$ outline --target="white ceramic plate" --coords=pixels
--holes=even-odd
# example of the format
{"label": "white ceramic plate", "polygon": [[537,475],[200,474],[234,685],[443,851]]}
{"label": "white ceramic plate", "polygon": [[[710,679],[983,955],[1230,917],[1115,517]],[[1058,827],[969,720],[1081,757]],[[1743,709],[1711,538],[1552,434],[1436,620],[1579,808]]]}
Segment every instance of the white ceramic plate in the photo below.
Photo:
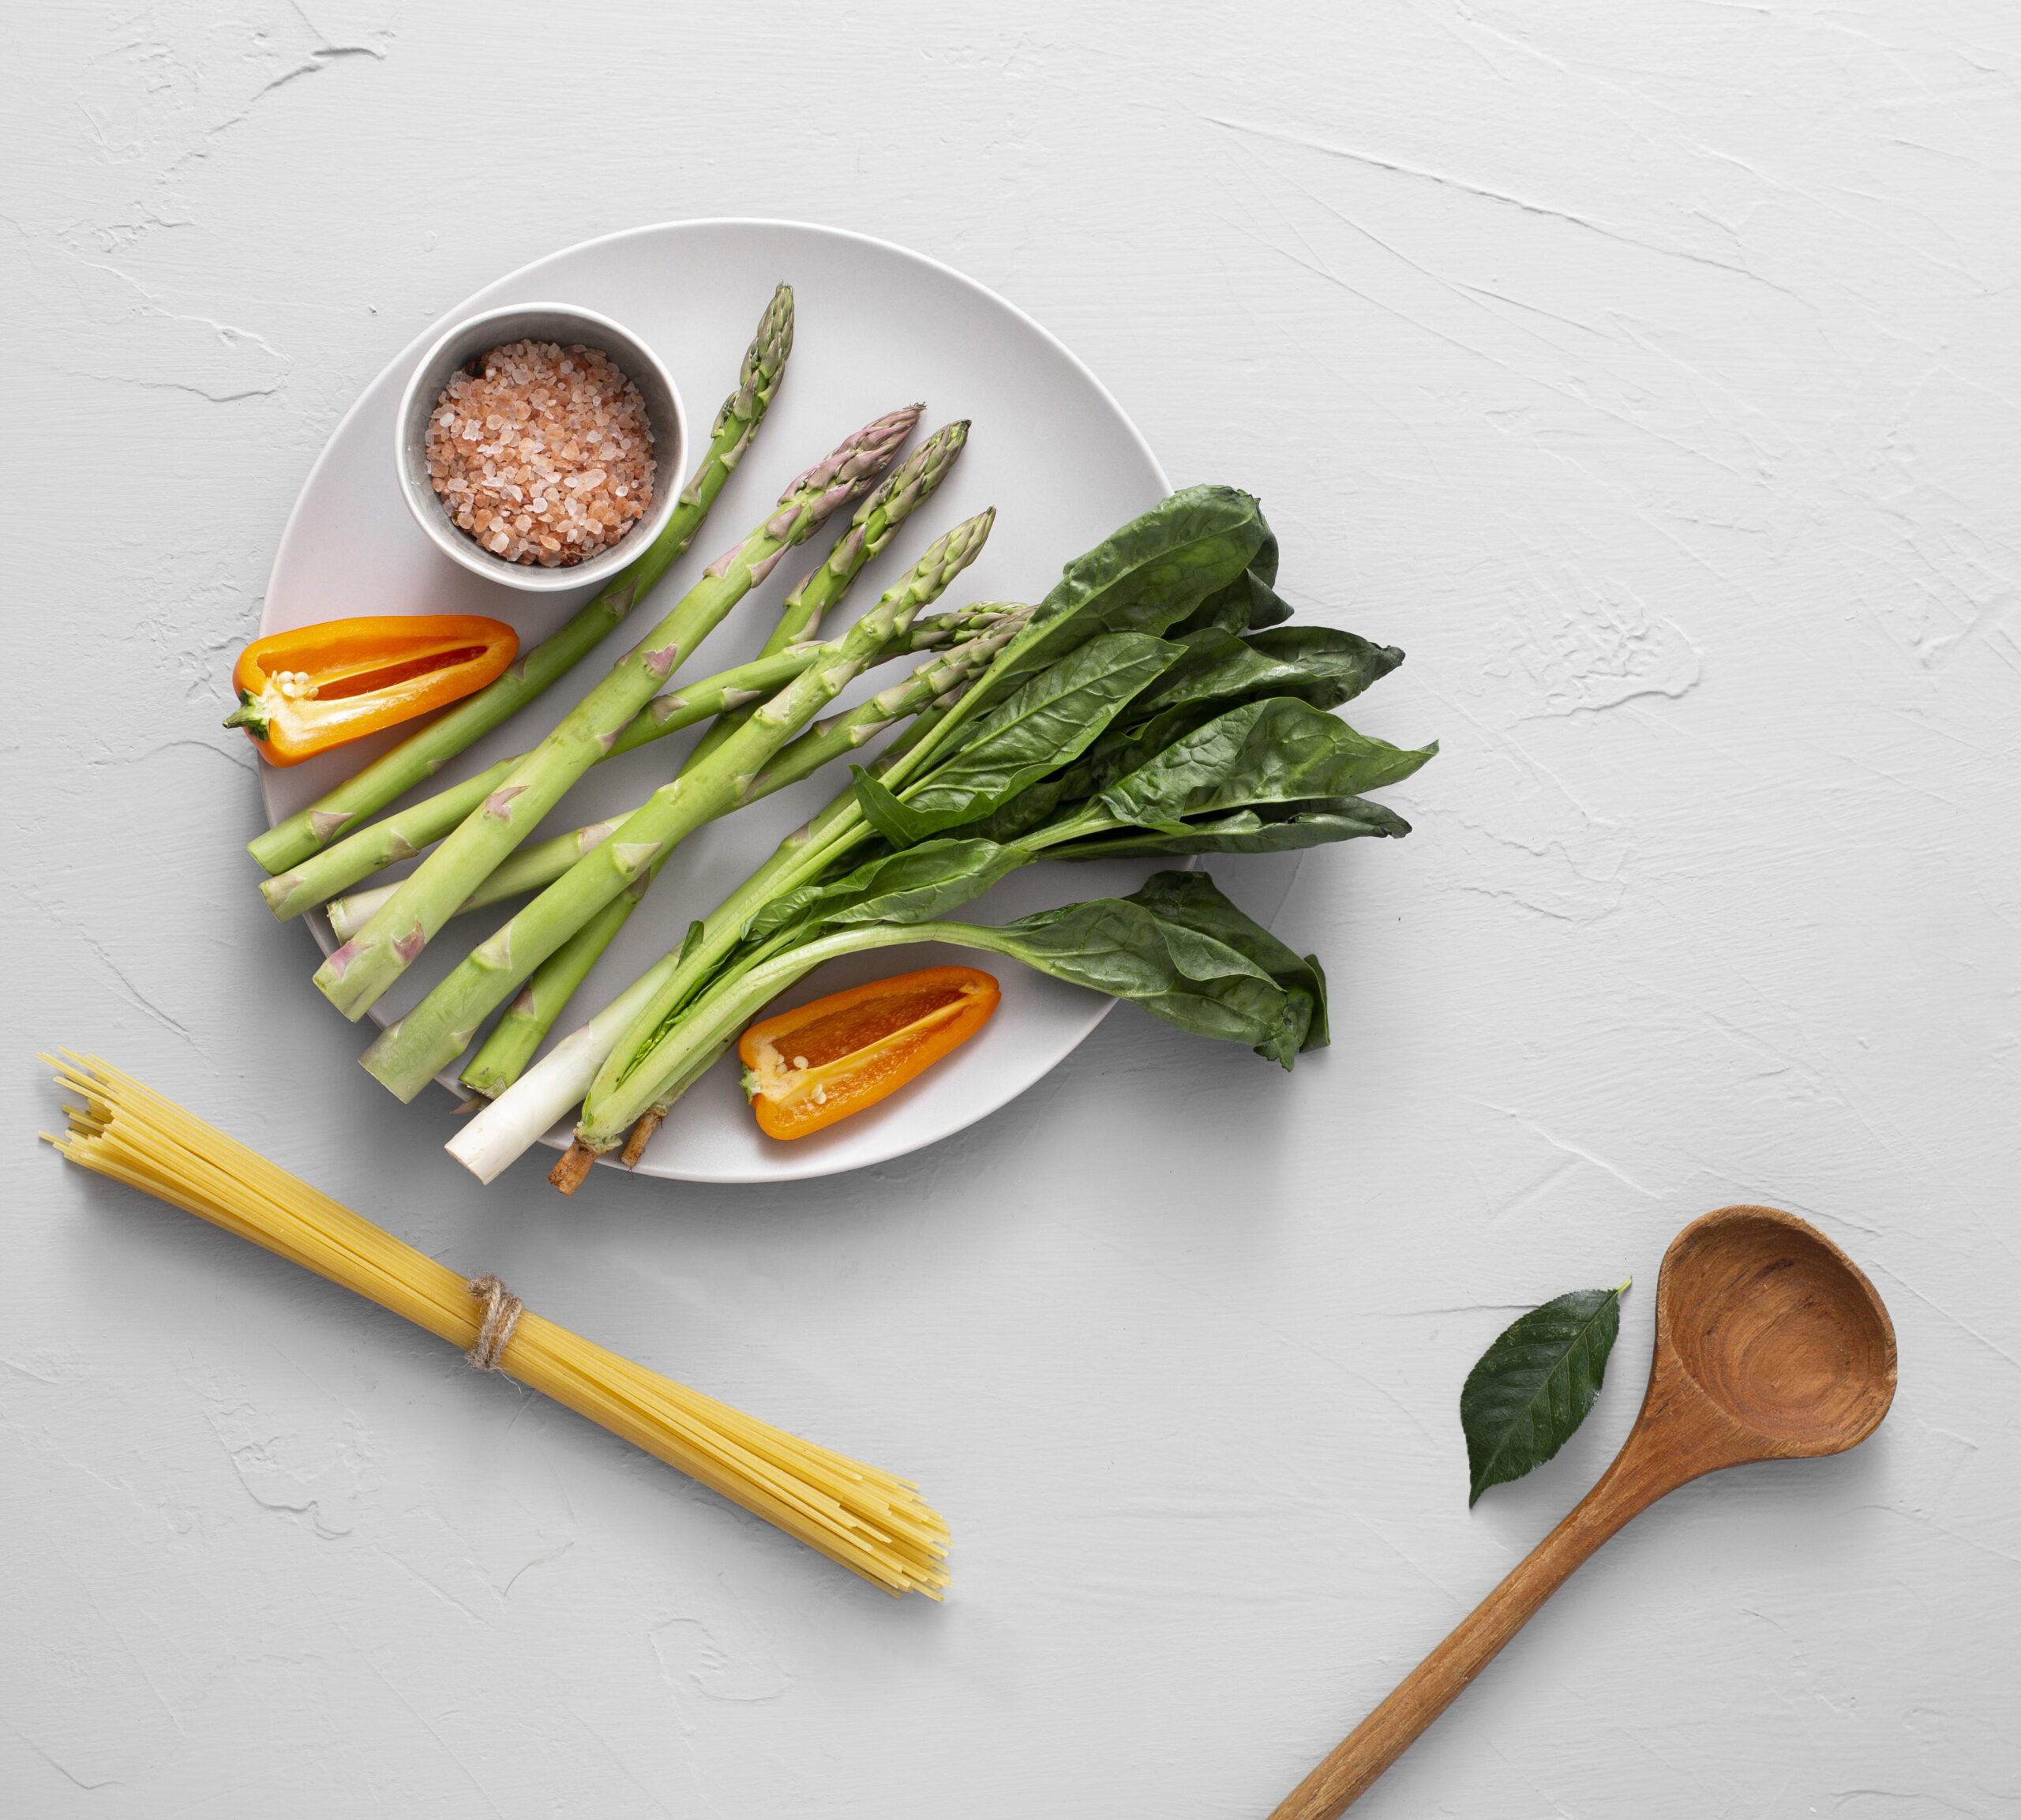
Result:
{"label": "white ceramic plate", "polygon": [[[283,532],[266,592],[261,632],[359,614],[482,613],[506,619],[530,646],[577,608],[587,588],[533,598],[459,568],[429,544],[402,502],[390,454],[394,407],[414,364],[450,321],[479,309],[543,298],[575,304],[613,317],[654,348],[681,387],[698,448],[774,283],[790,282],[797,298],[795,351],[761,433],[687,557],[579,671],[444,771],[444,783],[530,744],[671,605],[707,561],[760,520],[784,483],[866,419],[915,399],[928,403],[923,430],[963,416],[974,428],[957,470],[857,585],[857,604],[871,601],[941,530],[991,504],[999,512],[989,546],[941,603],[1040,598],[1069,559],[1170,490],[1159,464],[1121,407],[1066,348],[1013,306],[944,265],[894,246],[834,230],[790,223],[721,220],[661,224],[582,244],[504,276],[432,324],[377,377],[346,416],[312,471]],[[965,1128],[1040,1079],[1092,1030],[1112,1002],[1003,963],[1003,1004],[984,1033],[880,1105],[809,1139],[781,1144],[759,1135],[728,1061],[692,1090],[653,1140],[640,1172],[674,1180],[744,1182],[825,1175],[888,1160]],[[706,828],[678,852],[561,1019],[557,1037],[615,994],[841,786],[824,776]],[[996,922],[1052,904],[1134,888],[1149,867],[1106,862],[1029,867],[977,902],[975,919]],[[692,734],[653,745],[590,773],[549,824],[563,829],[631,807],[672,773]],[[683,674],[692,679],[755,655],[786,592],[827,549],[819,535],[735,612]],[[392,736],[261,777],[270,820],[291,814],[391,742]],[[399,1015],[503,917],[496,911],[453,923],[372,1014],[382,1023]],[[855,956],[813,974],[790,996],[796,1003],[884,973],[977,956],[925,947]],[[1245,861],[1238,886],[1252,914],[1273,914],[1294,868]],[[326,951],[335,944],[320,912],[304,918]],[[867,678],[859,695],[902,673],[887,669]]]}

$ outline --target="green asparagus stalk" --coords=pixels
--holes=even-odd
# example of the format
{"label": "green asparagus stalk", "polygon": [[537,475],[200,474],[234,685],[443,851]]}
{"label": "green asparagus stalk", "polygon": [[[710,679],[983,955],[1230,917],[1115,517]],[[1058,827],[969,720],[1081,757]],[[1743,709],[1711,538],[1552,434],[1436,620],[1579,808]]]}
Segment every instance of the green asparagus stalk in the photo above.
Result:
{"label": "green asparagus stalk", "polygon": [[468,779],[395,812],[302,861],[289,871],[262,880],[259,889],[276,919],[287,921],[371,875],[418,854],[448,833],[476,809],[524,759],[523,754],[503,760]]}
{"label": "green asparagus stalk", "polygon": [[[945,426],[857,511],[850,531],[838,542],[816,576],[831,571],[852,572],[866,557],[881,550],[900,522],[934,492],[960,453],[971,426],[966,419]],[[825,610],[819,594],[804,585],[784,604],[780,621],[760,653],[768,657],[818,635]],[[725,743],[752,709],[726,712],[695,747],[686,763],[691,766],[703,762]]]}
{"label": "green asparagus stalk", "polygon": [[336,950],[314,976],[317,986],[350,1019],[359,1019],[413,962],[462,901],[527,836],[583,771],[613,747],[623,730],[675,667],[750,590],[766,578],[786,550],[806,539],[833,512],[858,498],[886,468],[924,408],[913,405],[873,421],[789,485],[767,520],[709,565],[700,580],[406,880],[361,933]]}
{"label": "green asparagus stalk", "polygon": [[[467,914],[512,898],[542,889],[615,831],[623,820],[621,816],[588,824],[549,839],[530,842],[508,857],[459,907],[456,914]],[[326,911],[331,929],[340,943],[356,935],[391,898],[398,886],[390,885],[349,895],[331,902]]]}
{"label": "green asparagus stalk", "polygon": [[[530,754],[522,752],[398,812],[312,856],[290,872],[261,881],[261,891],[277,920],[287,921],[399,861],[411,858],[455,828]],[[774,692],[812,662],[822,647],[811,640],[654,698],[627,725],[599,764]],[[977,609],[919,621],[905,650],[936,648],[986,628]],[[392,893],[389,887],[381,892],[354,894],[347,927],[339,926],[339,939],[347,939]],[[511,892],[497,891],[466,903],[493,902]]]}
{"label": "green asparagus stalk", "polygon": [[554,634],[516,659],[504,675],[435,719],[335,789],[249,843],[249,850],[268,874],[280,873],[313,854],[428,776],[550,686],[617,625],[686,549],[755,436],[783,373],[792,345],[794,317],[793,293],[783,283],[777,288],[744,357],[737,388],[721,406],[701,461],[684,488],[667,524],[647,548]]}
{"label": "green asparagus stalk", "polygon": [[[612,757],[702,722],[753,696],[762,700],[790,682],[819,655],[819,643],[804,643],[721,672],[673,696],[656,696],[634,717],[609,752]],[[274,894],[275,914],[292,916],[307,906],[307,891],[324,895],[345,848],[396,822],[393,835],[366,845],[374,872],[398,859],[415,858],[422,842],[449,832],[519,760],[504,758],[490,771],[358,832],[306,862],[287,901]],[[594,823],[519,848],[456,907],[459,916],[549,886],[618,826],[618,819]],[[990,638],[996,650],[1007,608],[977,606],[915,621],[910,634],[876,654],[880,664],[913,653]],[[340,943],[349,940],[392,899],[399,886],[383,886],[332,900],[328,921]],[[438,801],[463,806],[426,834],[419,812]],[[269,877],[262,890],[279,884]]]}
{"label": "green asparagus stalk", "polygon": [[[910,677],[856,707],[822,720],[785,747],[758,775],[750,794],[754,801],[803,780],[834,760],[859,749],[891,726],[957,691],[988,663],[1024,624],[1021,611],[1003,614],[1000,629],[967,641],[945,656],[919,666]],[[489,1098],[496,1098],[517,1080],[568,1001],[643,895],[643,889],[627,889],[539,966],[460,1077],[463,1085]],[[562,843],[593,833],[587,828],[555,843],[553,877],[560,877],[572,862]],[[608,824],[594,825],[596,844],[608,835]],[[524,850],[507,865],[512,867],[534,850]]]}
{"label": "green asparagus stalk", "polygon": [[495,1099],[520,1078],[559,1015],[645,894],[651,875],[643,875],[602,909],[537,969],[510,1004],[460,1078],[463,1084],[485,1099]]}
{"label": "green asparagus stalk", "polygon": [[[714,817],[748,801],[758,775],[778,752],[864,669],[882,647],[908,629],[912,621],[981,550],[995,516],[988,511],[951,531],[818,660],[753,715],[709,761],[663,786],[613,835],[474,951],[406,1017],[386,1029],[362,1058],[369,1071],[405,1101],[468,1046],[478,1024],[590,918],[640,876],[655,871],[682,839]],[[363,941],[399,908],[397,899],[369,924]]]}
{"label": "green asparagus stalk", "polygon": [[[465,1123],[448,1146],[452,1154],[483,1181],[489,1183],[582,1101],[600,1068],[621,1039],[647,1016],[669,984],[686,974],[691,949],[707,948],[721,956],[741,937],[744,924],[766,895],[749,882],[704,919],[700,936],[669,951],[583,1026],[572,1031],[516,1079],[504,1094]],[[870,771],[874,776],[884,771],[891,754],[936,722],[966,684],[952,670],[937,670],[932,704]],[[762,880],[791,865],[807,844],[812,826],[791,834],[756,876]],[[972,674],[980,674],[996,654],[993,649]],[[958,649],[936,665],[951,664],[961,655]],[[1014,637],[1022,620],[1007,628],[1007,636]],[[676,993],[676,1003],[692,986]]]}

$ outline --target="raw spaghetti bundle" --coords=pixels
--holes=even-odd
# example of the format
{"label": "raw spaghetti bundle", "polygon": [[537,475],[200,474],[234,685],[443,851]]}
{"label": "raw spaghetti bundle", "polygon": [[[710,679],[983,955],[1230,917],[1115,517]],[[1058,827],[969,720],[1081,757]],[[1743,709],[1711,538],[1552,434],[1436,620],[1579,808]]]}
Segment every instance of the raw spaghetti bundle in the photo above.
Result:
{"label": "raw spaghetti bundle", "polygon": [[937,1599],[946,1585],[947,1526],[909,1483],[779,1431],[597,1345],[525,1308],[493,1276],[468,1280],[321,1194],[97,1057],[49,1060],[62,1085],[84,1097],[84,1106],[69,1106],[66,1135],[42,1135],[72,1162],[134,1187],[252,1241],[403,1316],[463,1349],[474,1364],[501,1371],[625,1439],[896,1596],[917,1590]]}

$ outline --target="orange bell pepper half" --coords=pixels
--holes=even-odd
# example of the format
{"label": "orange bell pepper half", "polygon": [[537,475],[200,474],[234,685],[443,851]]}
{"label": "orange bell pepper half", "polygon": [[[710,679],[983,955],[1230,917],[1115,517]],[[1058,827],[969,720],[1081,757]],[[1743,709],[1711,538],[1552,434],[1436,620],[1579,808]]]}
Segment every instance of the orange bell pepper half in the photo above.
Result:
{"label": "orange bell pepper half", "polygon": [[472,615],[363,617],[318,623],[255,640],[240,654],[232,677],[240,705],[223,724],[243,727],[264,760],[283,767],[447,705],[489,685],[504,672],[517,654],[519,639],[511,626],[497,619]]}
{"label": "orange bell pepper half", "polygon": [[759,1022],[744,1032],[739,1045],[745,1086],[761,1130],[774,1139],[791,1139],[809,1135],[881,1101],[974,1034],[996,1009],[1001,994],[995,978],[972,967],[944,965],[902,974],[840,992]]}

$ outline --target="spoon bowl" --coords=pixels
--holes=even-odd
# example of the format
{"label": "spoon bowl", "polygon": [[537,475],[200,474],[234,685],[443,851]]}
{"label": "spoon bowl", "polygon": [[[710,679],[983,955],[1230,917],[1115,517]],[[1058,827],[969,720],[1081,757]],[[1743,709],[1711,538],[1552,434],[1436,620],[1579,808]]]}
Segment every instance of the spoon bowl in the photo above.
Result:
{"label": "spoon bowl", "polygon": [[1884,1307],[1868,1279],[1839,1248],[1809,1225],[1777,1210],[1734,1206],[1703,1217],[1682,1231],[1667,1252],[1658,1285],[1658,1326],[1679,1370],[1719,1412],[1758,1439],[1759,1458],[1817,1458],[1843,1451],[1866,1438],[1885,1417],[1895,1392],[1896,1368],[1894,1336]]}
{"label": "spoon bowl", "polygon": [[1896,1384],[1894,1329],[1878,1293],[1854,1263],[1817,1229],[1792,1214],[1760,1206],[1734,1206],[1704,1215],[1683,1229],[1666,1251],[1657,1288],[1655,1333],[1648,1386],[1633,1429],[1607,1472],[1561,1524],[1276,1808],[1271,1820],[1332,1820],[1359,1796],[1442,1712],[1577,1568],[1629,1520],[1672,1490],[1718,1468],[1766,1460],[1818,1458],[1845,1451],[1869,1435],[1888,1412]]}

